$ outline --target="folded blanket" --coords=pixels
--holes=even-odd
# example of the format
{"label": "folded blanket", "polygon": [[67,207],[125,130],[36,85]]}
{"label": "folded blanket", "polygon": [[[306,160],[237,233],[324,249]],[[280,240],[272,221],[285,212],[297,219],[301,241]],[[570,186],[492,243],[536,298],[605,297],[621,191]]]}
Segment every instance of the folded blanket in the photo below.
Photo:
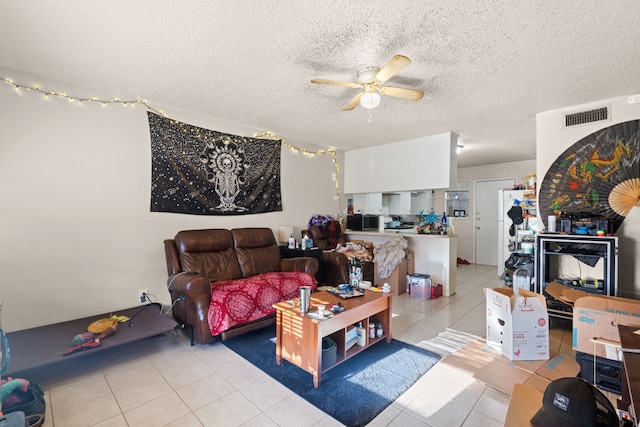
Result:
{"label": "folded blanket", "polygon": [[273,304],[290,299],[299,297],[299,286],[311,286],[314,290],[318,282],[313,276],[302,272],[270,272],[242,279],[218,281],[212,284],[212,294],[208,314],[208,322],[212,335],[215,336],[234,326],[263,318],[275,312]]}
{"label": "folded blanket", "polygon": [[408,247],[408,242],[403,236],[392,236],[389,240],[374,247],[374,256],[377,264],[378,276],[383,279],[388,278],[396,267],[406,256],[406,251]]}

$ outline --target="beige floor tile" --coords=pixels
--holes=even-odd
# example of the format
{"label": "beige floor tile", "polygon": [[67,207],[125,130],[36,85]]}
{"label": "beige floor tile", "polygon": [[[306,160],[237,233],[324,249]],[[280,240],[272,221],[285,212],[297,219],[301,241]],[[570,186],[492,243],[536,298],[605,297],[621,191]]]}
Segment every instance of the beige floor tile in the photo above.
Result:
{"label": "beige floor tile", "polygon": [[503,427],[503,423],[479,413],[472,411],[464,422],[462,426],[465,427]]}
{"label": "beige floor tile", "polygon": [[392,421],[402,413],[403,408],[398,407],[393,404],[386,408],[366,426],[368,427],[381,427],[391,425]]}
{"label": "beige floor tile", "polygon": [[165,427],[202,427],[203,425],[195,414],[190,412],[183,417],[176,420],[165,425]]}
{"label": "beige floor tile", "polygon": [[140,427],[165,425],[175,421],[187,415],[190,411],[187,405],[182,402],[177,393],[172,392],[125,412],[124,415],[129,425]]}
{"label": "beige floor tile", "polygon": [[260,414],[253,418],[242,424],[242,427],[279,427],[276,423],[264,413],[260,413]]}
{"label": "beige floor tile", "polygon": [[99,371],[94,373],[87,375],[70,382],[65,382],[64,385],[52,387],[49,392],[51,405],[56,411],[63,410],[76,405],[81,402],[84,402],[107,394],[111,395],[111,390],[102,372]]}
{"label": "beige floor tile", "polygon": [[264,374],[257,380],[239,389],[239,391],[261,410],[264,411],[290,396],[293,392],[283,385],[269,376]]}
{"label": "beige floor tile", "polygon": [[418,418],[407,412],[402,412],[392,420],[386,425],[393,427],[421,427],[425,426],[432,427],[433,425],[426,422]]}
{"label": "beige floor tile", "polygon": [[161,377],[159,372],[149,359],[143,356],[138,356],[137,358],[124,362],[115,363],[111,366],[103,368],[103,371],[108,383],[112,390],[116,390],[136,384],[154,377]]}
{"label": "beige floor tile", "polygon": [[392,321],[392,332],[394,337],[403,331],[404,331],[418,322],[412,318],[408,315],[403,313],[398,315],[393,316]]}
{"label": "beige floor tile", "polygon": [[431,392],[423,393],[411,402],[403,412],[409,414],[434,426],[441,426],[454,427],[461,426],[471,411],[472,410],[456,402],[443,398],[436,394],[439,391],[436,389]]}
{"label": "beige floor tile", "polygon": [[123,414],[120,413],[120,414],[99,423],[92,425],[92,427],[127,427],[129,426],[126,421]]}
{"label": "beige floor tile", "polygon": [[234,392],[199,409],[195,413],[204,426],[219,427],[225,427],[238,426],[261,414],[261,410],[239,392]]}
{"label": "beige floor tile", "polygon": [[158,368],[158,370],[165,379],[174,389],[178,389],[212,375],[214,372],[211,368],[187,350],[186,354],[181,352],[179,356],[172,360],[172,363],[168,363],[160,362],[157,366],[158,360],[154,361],[154,365]]}
{"label": "beige floor tile", "polygon": [[503,423],[507,412],[509,401],[509,395],[495,390],[489,387],[488,386],[478,401],[476,405],[473,409],[476,412],[484,415],[500,422]]}
{"label": "beige floor tile", "polygon": [[251,383],[263,378],[266,374],[258,368],[247,361],[243,359],[243,363],[230,366],[226,369],[219,371],[219,374],[238,389],[242,388]]}
{"label": "beige floor tile", "polygon": [[166,427],[202,427],[203,425],[193,412],[188,414],[166,425]]}
{"label": "beige floor tile", "polygon": [[311,426],[317,423],[324,418],[326,414],[296,395],[292,394],[264,412],[280,426],[294,427],[306,425]]}
{"label": "beige floor tile", "polygon": [[99,397],[88,399],[79,399],[77,404],[63,409],[57,409],[54,405],[53,410],[53,423],[57,426],[72,426],[76,427],[91,426],[116,417],[122,413],[113,395],[109,393]]}
{"label": "beige floor tile", "polygon": [[126,386],[113,391],[113,393],[122,411],[125,412],[150,402],[160,397],[164,396],[173,392],[172,387],[167,383],[163,377],[156,373],[145,379],[142,379],[137,383]]}
{"label": "beige floor tile", "polygon": [[218,374],[216,373],[211,375],[177,390],[177,392],[186,404],[194,411],[199,409],[217,400],[235,392],[236,388]]}

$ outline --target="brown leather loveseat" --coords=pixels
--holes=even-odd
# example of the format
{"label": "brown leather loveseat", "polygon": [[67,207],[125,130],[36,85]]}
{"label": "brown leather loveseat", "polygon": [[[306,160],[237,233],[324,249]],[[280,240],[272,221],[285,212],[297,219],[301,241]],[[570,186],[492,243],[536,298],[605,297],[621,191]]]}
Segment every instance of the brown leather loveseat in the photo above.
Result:
{"label": "brown leather loveseat", "polygon": [[[274,322],[272,304],[298,296],[298,286],[309,285],[315,288],[316,282],[314,276],[320,266],[316,258],[297,258],[281,259],[279,248],[271,228],[239,228],[235,229],[212,229],[181,231],[172,239],[165,240],[164,244],[169,278],[167,284],[172,300],[174,318],[190,332],[191,343],[205,344],[214,341],[219,334],[224,338],[261,327]],[[212,334],[211,323],[215,323],[216,334]],[[210,306],[216,309],[210,312]]]}

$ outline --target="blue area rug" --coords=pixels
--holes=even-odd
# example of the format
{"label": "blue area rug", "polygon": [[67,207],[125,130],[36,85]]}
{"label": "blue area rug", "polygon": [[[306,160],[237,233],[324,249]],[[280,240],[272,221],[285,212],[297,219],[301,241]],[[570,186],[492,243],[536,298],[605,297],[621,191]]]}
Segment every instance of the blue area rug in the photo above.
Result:
{"label": "blue area rug", "polygon": [[224,341],[225,345],[300,396],[321,410],[347,426],[364,426],[372,420],[411,386],[441,358],[436,354],[420,348],[395,340],[388,344],[384,340],[378,343],[326,372],[322,375],[320,388],[314,388],[312,375],[284,360],[281,366],[277,365],[275,359],[275,327],[268,327],[245,335]]}

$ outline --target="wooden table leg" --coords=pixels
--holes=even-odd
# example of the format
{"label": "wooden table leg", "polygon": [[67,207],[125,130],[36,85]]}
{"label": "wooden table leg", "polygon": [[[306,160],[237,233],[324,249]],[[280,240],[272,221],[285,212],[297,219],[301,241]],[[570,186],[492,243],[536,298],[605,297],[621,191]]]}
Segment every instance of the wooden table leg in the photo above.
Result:
{"label": "wooden table leg", "polygon": [[282,362],[282,314],[280,310],[276,310],[276,363],[280,366]]}

